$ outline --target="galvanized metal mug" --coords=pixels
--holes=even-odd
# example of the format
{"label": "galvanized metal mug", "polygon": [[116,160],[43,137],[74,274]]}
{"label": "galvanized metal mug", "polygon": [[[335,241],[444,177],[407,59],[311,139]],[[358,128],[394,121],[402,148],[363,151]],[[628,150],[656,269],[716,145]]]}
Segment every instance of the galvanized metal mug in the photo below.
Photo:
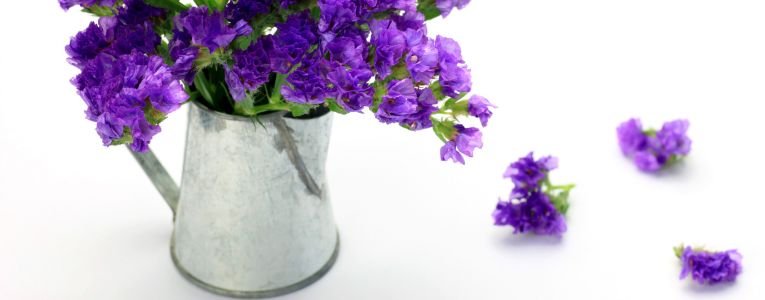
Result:
{"label": "galvanized metal mug", "polygon": [[153,153],[132,153],[174,212],[175,228],[171,244],[172,259],[180,273],[197,286],[220,295],[243,298],[260,298],[276,296],[292,292],[311,284],[328,272],[337,258],[339,242],[328,194],[324,166],[328,148],[331,126],[331,114],[309,119],[291,119],[275,113],[266,115],[256,120],[214,112],[196,103],[190,107],[186,149],[181,187],[177,186]]}

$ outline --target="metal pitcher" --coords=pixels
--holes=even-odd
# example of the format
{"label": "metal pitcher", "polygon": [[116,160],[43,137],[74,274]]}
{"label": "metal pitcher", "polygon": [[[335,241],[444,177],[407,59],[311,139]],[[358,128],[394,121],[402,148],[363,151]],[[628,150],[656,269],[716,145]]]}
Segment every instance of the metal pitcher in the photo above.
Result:
{"label": "metal pitcher", "polygon": [[171,244],[172,259],[180,273],[197,286],[220,295],[243,298],[260,298],[277,296],[295,291],[312,284],[328,272],[337,258],[339,241],[328,194],[325,176],[325,163],[329,142],[332,118],[331,114],[309,119],[292,119],[273,112],[256,120],[214,112],[195,102],[190,108],[182,183],[179,188],[152,153],[132,153],[174,212],[175,227]]}

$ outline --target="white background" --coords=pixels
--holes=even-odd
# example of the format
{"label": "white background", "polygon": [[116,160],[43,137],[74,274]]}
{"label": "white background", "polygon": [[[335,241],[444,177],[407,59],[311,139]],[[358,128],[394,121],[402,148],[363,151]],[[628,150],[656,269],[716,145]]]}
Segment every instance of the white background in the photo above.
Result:
{"label": "white background", "polygon": [[[762,170],[765,166],[762,111],[765,92],[765,3],[761,1],[654,0],[632,1],[595,0],[475,1],[469,7],[431,25],[431,33],[457,38],[473,71],[474,89],[500,106],[484,135],[486,147],[464,166],[438,161],[439,142],[431,132],[412,133],[376,122],[371,114],[336,117],[328,165],[336,217],[343,243],[338,263],[323,280],[283,299],[765,299],[765,243],[761,229],[765,228]],[[167,250],[172,227],[170,212],[124,148],[103,149],[91,123],[83,118],[84,105],[68,81],[77,71],[65,62],[64,44],[90,20],[76,11],[62,12],[54,0],[40,1],[7,1],[0,12],[0,266],[0,299],[220,299],[190,285],[175,272]],[[561,168],[553,173],[554,182],[579,184],[572,194],[568,234],[561,240],[512,236],[510,228],[494,228],[490,215],[498,197],[508,195],[512,183],[500,178],[508,163],[531,151],[560,156]],[[653,125],[675,118],[689,118],[694,151],[684,164],[659,176],[641,174],[619,152],[615,137],[616,125],[634,115]],[[733,286],[702,288],[676,279],[680,270],[671,248],[682,242],[718,249],[738,248],[744,256],[744,273]],[[180,176],[185,125],[185,110],[172,115],[152,146],[176,177]]]}

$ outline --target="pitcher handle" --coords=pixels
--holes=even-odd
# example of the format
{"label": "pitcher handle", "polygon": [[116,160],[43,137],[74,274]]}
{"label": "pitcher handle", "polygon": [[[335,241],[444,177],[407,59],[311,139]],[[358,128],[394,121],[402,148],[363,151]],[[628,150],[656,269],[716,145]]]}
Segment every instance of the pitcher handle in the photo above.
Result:
{"label": "pitcher handle", "polygon": [[164,167],[151,150],[144,153],[134,152],[128,145],[128,149],[154,185],[172,211],[174,217],[179,200],[179,187],[173,179],[168,173]]}

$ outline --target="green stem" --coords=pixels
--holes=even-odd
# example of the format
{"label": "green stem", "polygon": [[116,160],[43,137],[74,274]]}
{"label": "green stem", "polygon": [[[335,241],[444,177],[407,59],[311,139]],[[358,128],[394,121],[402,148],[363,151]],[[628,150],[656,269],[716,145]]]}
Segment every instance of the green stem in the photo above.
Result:
{"label": "green stem", "polygon": [[282,110],[288,111],[290,106],[286,103],[270,103],[272,104],[268,104],[257,106],[255,106],[252,111],[253,116],[256,116],[265,112]]}
{"label": "green stem", "polygon": [[561,185],[553,185],[550,181],[548,176],[547,175],[543,181],[543,185],[547,191],[555,191],[557,190],[570,191],[576,187],[576,185],[575,184]]}
{"label": "green stem", "polygon": [[281,96],[281,92],[280,91],[282,86],[286,80],[287,75],[285,74],[278,73],[275,80],[273,88],[270,95],[269,101],[271,104],[278,103],[282,102]]}
{"label": "green stem", "polygon": [[554,190],[562,190],[569,191],[576,187],[576,185],[574,184],[571,184],[567,185],[552,185],[548,186],[549,189]]}

